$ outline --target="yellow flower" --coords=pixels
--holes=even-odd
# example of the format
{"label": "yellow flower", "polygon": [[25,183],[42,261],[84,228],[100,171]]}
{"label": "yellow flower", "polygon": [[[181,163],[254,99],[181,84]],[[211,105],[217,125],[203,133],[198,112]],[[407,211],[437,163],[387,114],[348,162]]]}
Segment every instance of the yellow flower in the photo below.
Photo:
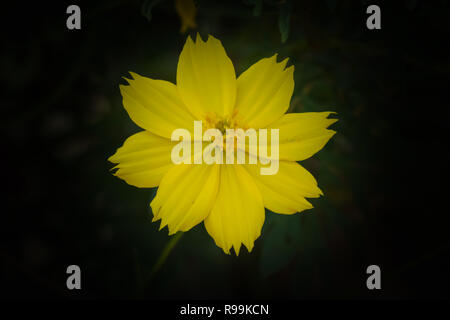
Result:
{"label": "yellow flower", "polygon": [[[236,78],[234,68],[220,41],[210,35],[205,43],[198,34],[195,43],[189,36],[179,57],[176,85],[166,81],[150,79],[130,72],[134,79],[127,79],[129,85],[120,85],[124,106],[131,119],[145,131],[130,136],[109,160],[117,165],[115,175],[134,186],[146,188],[159,186],[156,196],[151,203],[154,221],[161,220],[160,229],[168,225],[169,235],[182,231],[187,231],[202,222],[217,245],[228,254],[232,246],[237,256],[242,243],[250,252],[260,234],[265,218],[265,207],[276,213],[291,214],[312,208],[306,197],[313,198],[322,195],[314,177],[297,162],[309,158],[321,149],[336,132],[326,128],[338,120],[326,118],[333,112],[287,113],[294,87],[294,66],[286,67],[287,59],[277,63],[276,55],[260,60]],[[193,132],[195,120],[201,120],[206,128],[217,128],[223,132],[225,127],[249,129],[272,128],[279,129],[279,171],[273,175],[260,175],[261,163],[253,164],[174,164],[171,159],[171,150],[177,143],[171,140],[172,132],[180,127]]]}

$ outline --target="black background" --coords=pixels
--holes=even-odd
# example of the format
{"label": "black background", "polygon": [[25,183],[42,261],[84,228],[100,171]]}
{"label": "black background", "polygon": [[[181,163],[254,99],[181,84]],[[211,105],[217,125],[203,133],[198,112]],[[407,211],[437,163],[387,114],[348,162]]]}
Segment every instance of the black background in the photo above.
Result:
{"label": "black background", "polygon": [[[157,233],[157,226],[149,224],[146,212],[132,216],[132,223],[124,216],[111,216],[112,208],[103,204],[114,199],[134,201],[142,206],[141,199],[148,199],[148,191],[129,188],[129,194],[137,194],[136,199],[120,198],[120,192],[110,186],[120,182],[109,174],[106,159],[124,140],[128,131],[116,124],[126,118],[126,113],[113,106],[114,111],[107,115],[91,107],[99,92],[120,103],[118,84],[128,70],[139,70],[138,61],[161,56],[143,51],[139,44],[173,54],[169,58],[174,82],[176,61],[186,35],[179,34],[179,19],[169,1],[154,8],[150,22],[141,13],[141,2],[78,2],[82,11],[82,30],[68,31],[65,25],[67,3],[30,2],[3,7],[2,29],[1,175],[1,298],[182,298],[449,298],[449,176],[449,74],[450,4],[446,1],[375,1],[382,9],[382,30],[369,31],[365,27],[367,2],[341,0],[334,10],[329,10],[325,1],[303,1],[292,6],[291,35],[286,44],[295,43],[297,29],[304,33],[309,47],[320,52],[331,35],[340,41],[356,45],[330,62],[332,73],[342,65],[352,74],[346,88],[353,88],[364,98],[366,111],[362,119],[346,121],[362,121],[355,135],[354,154],[363,158],[370,157],[371,168],[345,173],[349,179],[362,173],[357,189],[361,194],[364,229],[341,244],[338,237],[332,258],[322,265],[328,276],[318,287],[310,283],[293,297],[284,287],[290,280],[281,273],[263,281],[270,287],[258,292],[260,284],[244,280],[252,271],[253,256],[244,254],[228,263],[230,287],[207,285],[208,279],[224,277],[222,271],[212,270],[204,277],[192,271],[182,271],[187,280],[162,291],[173,271],[162,272],[159,282],[138,294],[134,285],[133,248],[141,243],[140,232]],[[198,24],[210,22],[218,38],[230,39],[245,29],[257,30],[261,20],[251,14],[251,7],[239,1],[217,1],[206,5]],[[65,286],[65,268],[71,264],[79,264],[83,269],[83,291],[70,293]],[[382,290],[372,293],[365,288],[365,268],[371,264],[381,265],[382,273]],[[70,117],[70,130],[60,132],[52,121],[55,111],[57,119]],[[111,233],[104,221],[118,230],[113,241],[100,242],[97,236]],[[277,33],[277,22],[270,12],[259,18],[273,23],[272,29]],[[143,229],[132,234],[125,224],[144,224]],[[186,264],[186,269],[193,269],[206,258],[193,256],[194,264]],[[257,42],[265,37],[264,32],[253,37],[247,32],[247,42]],[[366,131],[373,130],[372,125],[382,133],[366,139]],[[144,265],[152,265],[157,254],[153,254]],[[168,240],[164,232],[161,242]],[[345,118],[341,130],[345,132]],[[162,245],[153,249],[160,252]],[[187,245],[178,250],[188,250]]]}

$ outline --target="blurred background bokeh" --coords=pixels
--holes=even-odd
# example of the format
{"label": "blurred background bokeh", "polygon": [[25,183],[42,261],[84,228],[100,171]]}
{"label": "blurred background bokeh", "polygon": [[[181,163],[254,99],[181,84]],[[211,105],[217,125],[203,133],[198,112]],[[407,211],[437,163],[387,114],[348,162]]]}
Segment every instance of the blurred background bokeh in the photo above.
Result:
{"label": "blurred background bokeh", "polygon": [[[182,21],[173,0],[147,1],[77,1],[82,13],[81,30],[67,30],[66,9],[72,2],[18,4],[3,10],[1,64],[1,177],[2,193],[0,230],[2,239],[0,246],[2,297],[139,298],[379,298],[448,297],[449,278],[448,199],[448,122],[450,118],[448,88],[450,67],[448,51],[450,2],[446,1],[376,1],[382,12],[382,29],[371,31],[366,28],[368,1],[350,0],[297,1],[275,0],[196,1],[195,27],[181,33]],[[238,75],[259,59],[278,53],[280,59],[288,56],[295,67],[295,89],[289,112],[337,111],[339,120],[333,127],[338,132],[318,155],[302,163],[316,178],[326,196],[311,200],[315,208],[289,217],[267,212],[263,231],[250,254],[244,248],[238,257],[224,254],[214,243],[202,224],[183,235],[157,273],[150,279],[149,274],[169,241],[167,229],[158,232],[159,223],[151,223],[150,202],[156,190],[135,188],[116,178],[108,171],[114,166],[106,161],[128,136],[140,130],[129,118],[122,105],[119,87],[129,70],[152,78],[175,82],[178,57],[187,36],[199,32],[204,38],[210,33],[220,39],[233,62]],[[366,289],[366,267],[372,264],[380,265],[382,272],[382,290],[375,292]],[[66,266],[78,264],[82,271],[82,291],[66,290]]]}

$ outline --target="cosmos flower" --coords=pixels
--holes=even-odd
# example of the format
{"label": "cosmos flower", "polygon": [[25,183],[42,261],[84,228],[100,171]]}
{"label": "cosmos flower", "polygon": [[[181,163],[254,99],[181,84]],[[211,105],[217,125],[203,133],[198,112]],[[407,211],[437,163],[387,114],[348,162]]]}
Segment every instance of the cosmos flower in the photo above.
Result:
{"label": "cosmos flower", "polygon": [[[205,43],[198,34],[195,43],[189,36],[179,57],[176,85],[163,80],[155,80],[130,72],[134,79],[127,79],[129,85],[120,85],[124,107],[133,121],[144,130],[129,137],[109,160],[116,165],[114,174],[131,185],[143,188],[159,187],[155,197],[150,204],[154,215],[153,221],[161,220],[160,229],[168,226],[169,236],[179,231],[186,232],[203,221],[208,233],[225,253],[229,253],[232,246],[237,256],[242,244],[251,252],[255,241],[260,235],[265,218],[265,208],[280,214],[293,214],[313,207],[305,198],[317,198],[322,194],[314,177],[297,162],[307,159],[323,148],[335,132],[326,128],[338,120],[327,118],[333,112],[287,113],[294,88],[294,66],[286,67],[287,59],[277,63],[277,55],[260,60],[236,78],[234,67],[219,40],[210,35]],[[259,168],[264,165],[259,161],[255,164],[174,164],[171,158],[172,148],[178,143],[170,140],[172,133],[180,127],[193,132],[195,120],[201,120],[205,128],[216,128],[223,132],[225,127],[246,129],[275,128],[279,130],[279,151],[277,157],[279,168],[275,175],[262,175]]]}

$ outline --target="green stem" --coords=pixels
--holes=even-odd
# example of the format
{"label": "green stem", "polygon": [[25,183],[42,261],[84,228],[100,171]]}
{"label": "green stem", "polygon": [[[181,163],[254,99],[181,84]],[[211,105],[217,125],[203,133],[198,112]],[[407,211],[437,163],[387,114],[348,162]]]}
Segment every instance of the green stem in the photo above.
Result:
{"label": "green stem", "polygon": [[151,271],[149,276],[149,280],[151,280],[160,269],[163,265],[167,259],[170,253],[173,249],[183,234],[183,232],[178,232],[171,238],[161,253],[158,259],[154,265]]}

